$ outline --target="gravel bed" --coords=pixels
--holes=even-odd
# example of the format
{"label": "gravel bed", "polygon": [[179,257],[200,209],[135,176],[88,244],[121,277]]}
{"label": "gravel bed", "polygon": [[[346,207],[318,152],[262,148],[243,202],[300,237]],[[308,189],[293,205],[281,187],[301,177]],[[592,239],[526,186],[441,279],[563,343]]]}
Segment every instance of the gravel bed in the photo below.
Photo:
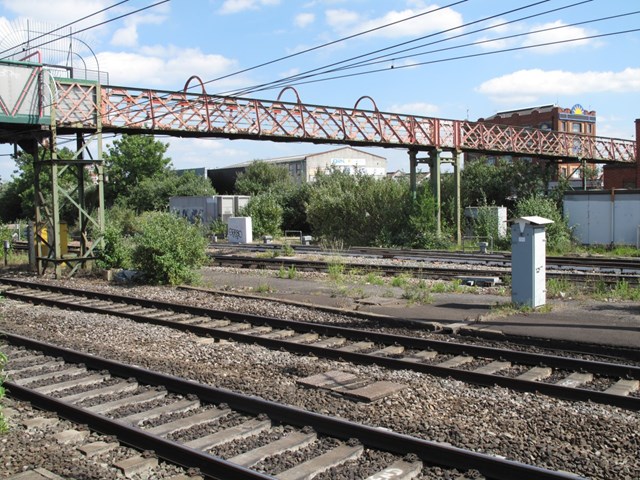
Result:
{"label": "gravel bed", "polygon": [[[248,299],[202,291],[163,287],[124,285],[107,283],[100,279],[92,277],[57,280],[45,277],[34,277],[30,275],[25,280],[51,285],[59,285],[99,292],[179,303],[191,306],[268,316],[303,322],[369,330],[373,332],[409,336],[447,342],[462,342],[468,344],[536,353],[550,353],[554,355],[591,360],[640,366],[640,362],[624,359],[619,359],[557,349],[546,349],[541,347],[500,340],[493,340],[464,335],[444,335],[430,331],[422,325],[408,324],[401,326],[394,322],[361,319],[334,313],[323,312],[299,306],[259,299]],[[223,268],[217,267],[218,270],[223,270],[235,275],[247,275],[247,271],[243,269]],[[310,278],[326,278],[326,274],[309,273]],[[478,294],[490,293],[492,288],[478,288]],[[265,271],[252,271],[252,275],[265,274]]]}
{"label": "gravel bed", "polygon": [[[201,343],[194,334],[178,332],[158,326],[138,324],[124,319],[36,306],[27,308],[18,302],[7,300],[0,304],[0,328],[67,347],[80,349],[98,355],[210,384],[375,426],[383,427],[429,440],[449,443],[455,446],[492,454],[554,470],[564,470],[595,479],[635,479],[640,469],[640,417],[638,413],[591,403],[568,402],[534,394],[513,392],[503,388],[486,388],[409,371],[389,371],[377,366],[361,366],[268,350],[258,346],[232,343]],[[298,387],[296,381],[300,376],[337,369],[364,377],[401,383],[409,386],[399,393],[373,403],[357,403],[324,391]],[[180,298],[185,303],[211,303],[213,296],[170,289],[135,287],[127,290],[136,295]],[[260,308],[275,316],[292,308],[264,302]],[[15,453],[11,472],[25,465]],[[33,442],[18,448],[49,448]],[[306,315],[324,318],[328,315],[306,310]],[[10,442],[19,433],[13,431],[3,438]],[[123,287],[105,287],[121,294]],[[285,469],[284,464],[278,463],[277,468]],[[87,287],[92,289],[96,286],[90,282]],[[245,301],[233,299],[238,305]]]}

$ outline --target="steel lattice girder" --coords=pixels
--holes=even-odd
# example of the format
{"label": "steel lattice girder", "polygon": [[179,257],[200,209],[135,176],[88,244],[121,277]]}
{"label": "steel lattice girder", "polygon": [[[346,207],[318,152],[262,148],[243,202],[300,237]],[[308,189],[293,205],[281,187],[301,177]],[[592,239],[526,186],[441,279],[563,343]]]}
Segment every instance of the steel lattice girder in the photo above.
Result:
{"label": "steel lattice girder", "polygon": [[298,102],[269,101],[243,98],[214,96],[184,92],[174,92],[106,86],[102,87],[101,104],[97,104],[96,97],[85,84],[68,80],[60,80],[56,123],[59,128],[92,129],[100,118],[104,131],[140,133],[159,133],[178,136],[210,136],[281,141],[304,141],[318,143],[342,143],[365,146],[416,148],[420,149],[435,148],[465,151],[534,156],[553,159],[582,159],[595,162],[635,162],[635,141],[492,124],[442,119],[382,112],[378,110],[349,109],[305,104]]}

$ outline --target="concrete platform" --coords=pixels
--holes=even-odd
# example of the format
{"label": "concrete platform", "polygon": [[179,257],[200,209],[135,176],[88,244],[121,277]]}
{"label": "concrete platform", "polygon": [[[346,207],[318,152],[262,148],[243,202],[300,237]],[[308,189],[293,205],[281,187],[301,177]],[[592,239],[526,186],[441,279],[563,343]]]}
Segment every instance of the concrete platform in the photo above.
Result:
{"label": "concrete platform", "polygon": [[[425,305],[408,302],[402,298],[402,289],[394,287],[354,284],[353,289],[359,289],[360,297],[385,298],[385,302],[363,302],[343,294],[336,294],[338,288],[327,279],[280,279],[273,271],[252,271],[232,273],[213,268],[206,268],[202,270],[204,286],[211,285],[217,290],[226,290],[230,293],[238,292],[295,303],[315,305],[352,312],[365,312],[413,323],[431,330],[445,330],[453,326],[456,334],[496,337],[512,336],[522,339],[539,339],[554,342],[578,343],[628,349],[640,360],[640,302],[605,302],[586,299],[549,299],[544,311],[508,313],[504,307],[512,303],[508,288],[503,295],[500,288],[479,288],[476,293],[432,293],[433,303]],[[271,291],[264,296],[255,292],[267,283]]]}

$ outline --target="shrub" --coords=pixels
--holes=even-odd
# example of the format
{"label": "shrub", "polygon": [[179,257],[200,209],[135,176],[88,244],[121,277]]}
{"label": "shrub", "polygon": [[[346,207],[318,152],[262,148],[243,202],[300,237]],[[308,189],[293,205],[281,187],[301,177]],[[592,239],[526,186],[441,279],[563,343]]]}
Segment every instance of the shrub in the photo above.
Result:
{"label": "shrub", "polygon": [[126,269],[131,267],[132,247],[128,239],[124,237],[121,230],[114,225],[110,225],[105,228],[103,240],[104,241],[102,249],[97,252],[97,259],[96,263],[99,268],[107,269],[118,268],[122,268]]}
{"label": "shrub", "polygon": [[266,235],[278,236],[281,232],[283,209],[276,195],[269,193],[252,197],[245,207],[241,210],[240,215],[252,218],[253,237]]}
{"label": "shrub", "polygon": [[206,260],[205,250],[207,242],[200,229],[190,224],[187,220],[168,213],[156,212],[149,212],[141,216],[141,232],[135,236],[135,245],[132,257],[133,267],[143,272],[150,283],[175,285],[182,283],[193,283],[197,277],[196,269],[202,266]]}
{"label": "shrub", "polygon": [[515,217],[532,216],[540,216],[551,220],[555,223],[546,226],[546,233],[547,253],[551,252],[564,253],[570,251],[572,247],[572,232],[567,220],[552,199],[538,196],[530,196],[519,201],[516,206],[515,213]]}

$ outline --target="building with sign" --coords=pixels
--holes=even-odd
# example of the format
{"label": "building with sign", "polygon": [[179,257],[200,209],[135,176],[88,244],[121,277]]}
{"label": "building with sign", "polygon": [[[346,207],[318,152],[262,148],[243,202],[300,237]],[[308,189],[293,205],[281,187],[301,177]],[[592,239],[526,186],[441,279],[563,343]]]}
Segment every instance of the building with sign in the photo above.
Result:
{"label": "building with sign", "polygon": [[[324,152],[285,157],[266,159],[259,159],[262,161],[287,168],[291,177],[298,183],[312,182],[319,173],[328,173],[336,169],[351,174],[359,173],[372,176],[377,179],[386,178],[387,158],[365,152],[351,147],[344,147]],[[243,171],[256,160],[254,160],[218,169],[207,170],[207,174],[217,192],[221,194],[229,194],[233,193],[237,175]]]}
{"label": "building with sign", "polygon": [[[554,105],[546,105],[522,109],[503,111],[486,118],[480,118],[478,122],[530,128],[596,136],[596,112],[584,109],[579,103],[570,108],[565,108]],[[566,178],[575,183],[582,183],[583,175],[581,163],[560,162],[554,172],[556,181],[559,177]],[[479,158],[478,154],[468,157],[469,161]],[[598,186],[598,182],[591,181],[590,186]],[[527,160],[536,160],[528,156]]]}

